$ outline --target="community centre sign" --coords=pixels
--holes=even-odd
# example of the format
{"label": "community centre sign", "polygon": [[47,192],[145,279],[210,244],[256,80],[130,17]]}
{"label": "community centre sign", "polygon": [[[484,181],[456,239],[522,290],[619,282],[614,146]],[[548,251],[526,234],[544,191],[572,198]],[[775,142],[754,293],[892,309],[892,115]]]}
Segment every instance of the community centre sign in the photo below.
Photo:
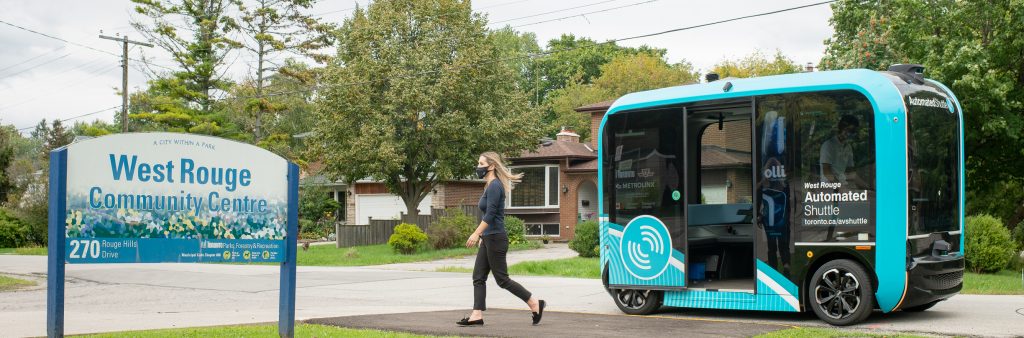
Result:
{"label": "community centre sign", "polygon": [[[64,274],[63,264],[118,263],[282,262],[282,322],[294,319],[294,262],[296,236],[298,167],[272,152],[248,144],[207,136],[171,133],[127,133],[101,137],[74,143],[51,153],[49,224],[50,294],[59,291],[48,303],[61,305],[48,316],[62,316]],[[60,321],[48,320],[48,335],[62,335],[62,317]],[[291,323],[286,333],[282,326],[282,335],[290,335]]]}

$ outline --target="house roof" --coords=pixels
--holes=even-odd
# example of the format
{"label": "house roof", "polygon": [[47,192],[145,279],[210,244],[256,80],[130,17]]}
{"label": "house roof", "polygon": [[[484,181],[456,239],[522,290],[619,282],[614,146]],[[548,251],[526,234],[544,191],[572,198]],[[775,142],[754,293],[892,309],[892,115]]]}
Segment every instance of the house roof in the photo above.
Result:
{"label": "house roof", "polygon": [[597,157],[596,151],[588,146],[588,144],[568,141],[550,140],[545,140],[534,150],[523,151],[520,156],[513,158],[513,160],[518,159],[539,159],[562,158],[579,158],[592,159]]}
{"label": "house roof", "polygon": [[701,168],[718,168],[751,166],[751,153],[732,150],[728,150],[718,146],[712,146],[704,145],[701,150]]}
{"label": "house roof", "polygon": [[564,171],[568,172],[597,172],[597,158],[572,164]]}
{"label": "house roof", "polygon": [[604,101],[590,104],[575,108],[574,110],[578,112],[585,112],[589,113],[597,111],[607,111],[610,107],[615,101],[614,99],[612,100]]}

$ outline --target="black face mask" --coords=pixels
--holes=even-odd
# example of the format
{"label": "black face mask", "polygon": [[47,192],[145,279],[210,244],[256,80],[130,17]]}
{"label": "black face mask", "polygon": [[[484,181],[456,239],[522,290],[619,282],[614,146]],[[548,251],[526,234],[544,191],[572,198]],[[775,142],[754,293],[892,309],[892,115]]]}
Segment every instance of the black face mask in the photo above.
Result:
{"label": "black face mask", "polygon": [[489,171],[488,167],[476,167],[476,173],[478,177],[478,178],[483,179],[487,174],[490,170]]}

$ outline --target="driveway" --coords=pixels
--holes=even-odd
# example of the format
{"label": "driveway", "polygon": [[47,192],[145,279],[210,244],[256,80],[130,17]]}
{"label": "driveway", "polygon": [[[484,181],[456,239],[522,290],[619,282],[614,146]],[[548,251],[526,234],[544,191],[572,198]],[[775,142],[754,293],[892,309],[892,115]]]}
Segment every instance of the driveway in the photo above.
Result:
{"label": "driveway", "polygon": [[[269,322],[277,321],[279,267],[214,264],[95,264],[91,265],[68,265],[65,313],[66,334],[147,329]],[[297,314],[299,320],[347,316],[459,310],[443,316],[462,314],[472,306],[470,274],[417,271],[389,270],[378,267],[298,267]],[[1024,334],[1024,316],[1015,312],[1024,308],[1024,296],[994,296],[960,295],[923,313],[878,314],[855,328],[869,330],[929,332],[947,335],[983,336],[1011,336]],[[549,303],[551,312],[574,312],[621,316],[598,280],[516,275],[516,280]],[[17,323],[5,326],[0,336],[36,336],[45,334],[46,295],[43,287],[32,290],[5,292],[0,297],[0,323]],[[775,324],[822,326],[812,315],[753,312],[668,309],[659,316],[716,321],[727,321],[736,325]],[[46,256],[0,255],[0,271],[43,278],[46,270]],[[526,309],[520,300],[497,287],[491,278],[489,305],[495,309]],[[507,320],[495,311],[490,321]],[[593,330],[610,330],[604,326]]]}

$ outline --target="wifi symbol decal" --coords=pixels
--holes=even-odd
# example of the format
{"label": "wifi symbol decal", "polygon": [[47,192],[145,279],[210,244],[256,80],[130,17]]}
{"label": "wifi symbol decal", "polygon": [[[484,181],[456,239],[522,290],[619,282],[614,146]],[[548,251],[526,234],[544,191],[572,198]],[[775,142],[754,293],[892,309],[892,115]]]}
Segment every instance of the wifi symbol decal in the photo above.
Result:
{"label": "wifi symbol decal", "polygon": [[660,276],[667,268],[671,254],[672,243],[667,227],[657,218],[645,215],[634,218],[624,229],[619,252],[623,256],[621,260],[631,275],[642,280],[649,280]]}

